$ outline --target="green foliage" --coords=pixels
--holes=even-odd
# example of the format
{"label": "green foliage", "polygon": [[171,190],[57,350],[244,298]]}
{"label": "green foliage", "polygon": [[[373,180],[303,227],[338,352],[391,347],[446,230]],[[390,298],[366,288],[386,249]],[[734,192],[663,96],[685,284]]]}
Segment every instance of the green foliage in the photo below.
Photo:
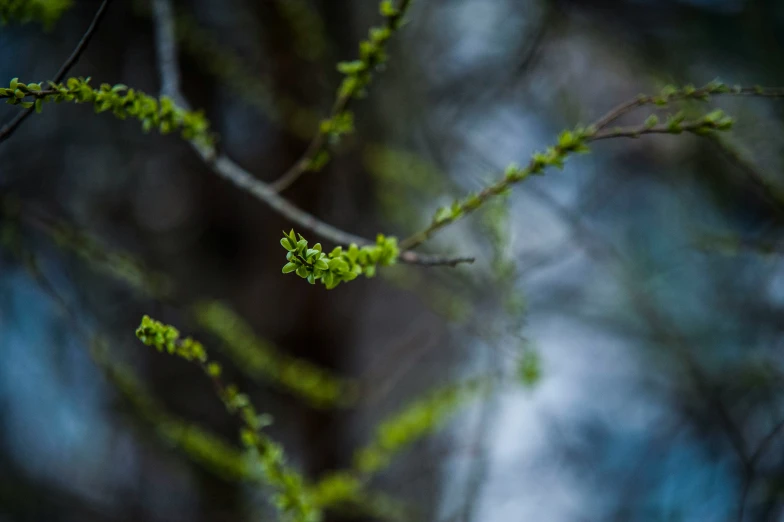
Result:
{"label": "green foliage", "polygon": [[243,444],[259,463],[259,480],[276,490],[272,497],[272,502],[284,519],[296,522],[315,522],[321,519],[321,512],[315,504],[302,476],[288,465],[282,447],[260,430],[273,421],[268,414],[259,414],[246,394],[240,392],[235,385],[224,385],[221,378],[221,368],[217,363],[209,361],[206,351],[200,343],[189,337],[181,339],[179,331],[172,326],[164,324],[145,315],[136,331],[136,337],[145,344],[192,362],[198,363],[204,372],[212,381],[218,391],[218,395],[229,412],[242,420],[243,426],[240,438]]}
{"label": "green foliage", "polygon": [[551,167],[562,169],[568,156],[573,153],[588,153],[587,140],[595,133],[595,129],[590,127],[579,127],[572,131],[566,130],[560,134],[557,145],[548,147],[545,151],[534,153],[527,167],[523,168],[515,164],[511,164],[506,170],[502,179],[478,193],[470,194],[462,200],[457,200],[451,205],[438,209],[432,219],[431,225],[421,240],[427,239],[431,233],[477,209],[488,200],[495,197],[507,194],[512,184],[520,182],[532,175],[542,174],[545,169]]}
{"label": "green foliage", "polygon": [[741,94],[745,90],[741,85],[730,86],[715,79],[699,89],[690,83],[680,88],[674,85],[667,85],[663,87],[658,95],[653,96],[649,96],[642,94],[638,96],[638,103],[643,104],[654,104],[660,106],[664,106],[674,101],[685,100],[693,100],[706,101],[712,96],[724,94]]}
{"label": "green foliage", "polygon": [[361,97],[366,94],[366,88],[372,80],[372,72],[384,64],[387,60],[386,46],[389,40],[402,24],[404,15],[410,2],[406,1],[401,2],[400,7],[395,7],[391,0],[383,0],[380,5],[380,13],[384,18],[385,24],[380,27],[371,27],[368,39],[361,41],[359,45],[359,59],[349,62],[340,62],[337,66],[338,71],[346,76],[341,85],[338,92],[340,98],[352,98]]}
{"label": "green foliage", "polygon": [[363,502],[367,500],[365,486],[372,476],[386,468],[398,454],[416,442],[442,428],[457,412],[471,401],[487,390],[488,378],[476,378],[463,383],[448,385],[416,399],[404,408],[385,419],[378,426],[371,441],[365,446],[355,451],[352,469],[335,471],[326,475],[312,487],[313,493],[320,506],[329,507],[352,502]]}
{"label": "green foliage", "polygon": [[247,480],[251,477],[253,468],[251,459],[244,453],[240,451],[216,435],[193,424],[174,418],[162,418],[154,420],[156,430],[163,439],[184,453],[192,460],[222,478],[235,481]]}
{"label": "green foliage", "polygon": [[312,489],[314,498],[316,503],[321,506],[328,507],[336,506],[362,497],[364,493],[364,480],[351,470],[345,471],[340,471],[329,474],[315,484]]}
{"label": "green foliage", "polygon": [[539,354],[534,350],[529,347],[523,353],[518,363],[517,370],[517,375],[520,381],[524,386],[529,388],[534,386],[540,381],[542,372],[541,365],[541,360]]}
{"label": "green foliage", "polygon": [[0,24],[6,24],[12,21],[17,21],[21,23],[26,23],[32,21],[36,21],[42,23],[45,29],[50,29],[55,22],[62,16],[62,14],[72,6],[72,0],[0,0]]}
{"label": "green foliage", "polygon": [[395,263],[400,253],[396,238],[378,235],[376,245],[359,247],[353,243],[345,250],[339,246],[334,249],[328,254],[323,253],[321,244],[317,243],[309,249],[307,240],[301,235],[295,234],[293,228],[287,235],[284,231],[284,236],[279,243],[287,250],[287,262],[282,269],[283,274],[294,272],[299,276],[312,284],[319,280],[329,289],[335,288],[339,283],[355,280],[360,274],[370,278],[375,275],[377,266],[387,266]]}
{"label": "green foliage", "polygon": [[315,407],[323,408],[353,403],[356,393],[354,383],[339,378],[327,370],[302,359],[291,357],[281,352],[268,342],[257,337],[250,326],[227,306],[217,302],[212,301],[199,303],[194,306],[195,316],[199,323],[221,339],[223,343],[222,349],[242,371],[254,378],[274,383],[306,400]]}
{"label": "green foliage", "polygon": [[164,351],[171,355],[175,355],[189,361],[194,361],[205,365],[208,361],[206,352],[203,346],[198,342],[189,337],[181,340],[179,331],[172,326],[156,321],[145,315],[136,331],[137,338],[145,344],[154,347],[160,352]]}
{"label": "green foliage", "polygon": [[163,134],[179,131],[183,138],[205,146],[213,146],[214,137],[209,130],[209,123],[201,112],[191,112],[176,106],[170,98],[164,96],[159,99],[152,97],[121,84],[115,85],[103,84],[96,89],[89,85],[90,78],[71,78],[63,83],[50,82],[45,90],[40,83],[22,83],[15,78],[10,81],[8,88],[0,88],[0,99],[5,98],[7,103],[29,108],[34,106],[37,112],[41,111],[44,103],[52,102],[92,103],[97,113],[110,111],[120,119],[131,117],[140,121],[145,132],[156,129]]}
{"label": "green foliage", "polygon": [[368,87],[372,80],[374,71],[380,70],[387,60],[386,48],[389,40],[402,25],[404,15],[410,4],[410,0],[402,0],[399,7],[395,7],[390,0],[384,0],[380,5],[380,10],[385,22],[383,26],[370,28],[368,39],[360,42],[358,60],[337,63],[337,70],[345,76],[338,89],[337,96],[329,118],[322,120],[314,146],[305,159],[304,168],[309,171],[318,171],[329,162],[328,144],[337,144],[343,136],[354,131],[354,115],[348,108],[352,100],[366,96]]}
{"label": "green foliage", "polygon": [[416,228],[423,225],[420,210],[428,198],[437,197],[444,193],[448,188],[444,175],[437,167],[419,155],[405,150],[377,144],[367,144],[362,151],[363,166],[374,177],[376,197],[385,220],[392,222],[406,228]]}
{"label": "green foliage", "polygon": [[354,460],[354,468],[363,475],[373,474],[388,466],[395,456],[413,443],[438,430],[460,409],[486,389],[486,379],[478,378],[464,383],[450,385],[419,398],[381,423],[376,429],[373,439],[369,444],[355,453]]}
{"label": "green foliage", "polygon": [[376,519],[397,520],[410,520],[410,517],[406,517],[404,507],[397,501],[387,496],[368,491],[364,480],[351,470],[331,473],[312,486],[313,497],[317,505],[327,509],[358,508],[362,512],[371,515]]}
{"label": "green foliage", "polygon": [[[248,457],[219,437],[201,428],[169,414],[155,398],[147,392],[130,367],[119,360],[113,351],[110,356],[108,339],[96,332],[89,341],[91,358],[107,379],[131,406],[135,414],[153,428],[167,444],[180,450],[189,458],[213,473],[228,480],[244,480],[250,478],[251,468]],[[22,234],[18,229],[17,219],[21,206],[15,198],[7,197],[0,199],[2,226],[0,233],[0,244],[24,263],[32,277],[46,293],[62,306],[64,311],[73,320],[78,314],[73,312],[45,279],[33,254],[24,248]]]}
{"label": "green foliage", "polygon": [[139,260],[124,252],[119,252],[108,248],[97,240],[67,223],[61,221],[48,225],[44,225],[44,231],[59,247],[69,250],[102,272],[126,283],[133,288],[147,295],[161,299],[168,297],[173,293],[173,283],[166,275],[149,271]]}
{"label": "green foliage", "polygon": [[[252,469],[249,457],[219,437],[199,427],[168,414],[157,400],[145,391],[142,384],[128,367],[107,356],[105,348],[92,350],[93,358],[113,385],[134,408],[136,414],[154,427],[159,436],[171,446],[183,451],[190,459],[221,477],[231,480],[246,480],[250,478]],[[96,345],[106,345],[104,341]]]}
{"label": "green foliage", "polygon": [[[353,113],[349,111],[343,111],[329,119],[323,120],[320,125],[320,132],[325,135],[327,135],[332,143],[338,142],[342,136],[354,132],[354,120]],[[315,165],[311,168],[321,167]]]}

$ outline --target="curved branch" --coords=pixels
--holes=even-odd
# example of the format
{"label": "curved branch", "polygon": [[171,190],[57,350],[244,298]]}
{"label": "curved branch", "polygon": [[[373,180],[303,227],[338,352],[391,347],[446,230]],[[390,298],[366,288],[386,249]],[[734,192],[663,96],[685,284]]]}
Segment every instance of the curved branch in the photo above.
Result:
{"label": "curved branch", "polygon": [[759,86],[749,87],[736,86],[725,89],[723,85],[716,82],[712,82],[701,88],[686,87],[679,90],[669,91],[665,90],[660,96],[640,95],[636,98],[620,104],[595,121],[593,125],[598,131],[605,128],[623,116],[640,107],[648,105],[662,105],[674,101],[679,101],[691,99],[696,100],[706,100],[709,96],[727,95],[771,97],[775,98],[784,97],[784,89],[766,89]]}
{"label": "curved branch", "polygon": [[[320,220],[296,206],[276,192],[268,185],[260,181],[225,155],[212,157],[212,150],[193,145],[197,151],[214,173],[231,182],[241,189],[249,193],[289,220],[325,239],[337,244],[344,245],[355,243],[359,246],[374,245],[375,242],[360,236],[349,233]],[[403,263],[427,266],[456,266],[462,263],[474,263],[474,257],[450,257],[421,254],[411,251],[402,251],[398,259]]]}
{"label": "curved branch", "polygon": [[784,98],[784,88],[769,89],[757,86],[752,87],[728,86],[715,81],[701,88],[687,86],[681,89],[667,87],[657,96],[642,95],[616,107],[590,125],[562,133],[557,143],[542,153],[535,153],[524,169],[512,164],[502,178],[480,191],[439,210],[428,227],[401,241],[400,248],[409,250],[417,247],[438,231],[477,209],[488,200],[505,193],[515,184],[523,181],[533,175],[542,174],[545,169],[551,167],[563,168],[564,162],[570,154],[589,151],[586,143],[613,138],[635,138],[648,134],[676,134],[687,132],[706,135],[715,130],[728,130],[733,121],[720,111],[714,111],[700,119],[684,121],[680,117],[674,116],[665,124],[661,124],[654,118],[639,126],[621,127],[605,130],[610,124],[636,108],[651,104],[665,106],[674,101],[689,100],[705,100],[713,96],[724,95],[755,96],[777,98]]}
{"label": "curved branch", "polygon": [[[271,186],[261,181],[223,154],[218,154],[215,148],[191,142],[192,146],[214,173],[252,195],[292,222],[331,242],[342,245],[355,243],[359,246],[374,245],[374,241],[349,233],[320,220],[296,206],[282,196]],[[155,15],[159,73],[164,86],[172,91],[166,94],[187,110],[188,103],[179,89],[179,72],[177,68],[176,45],[173,16],[169,0],[155,0]],[[455,257],[431,256],[403,250],[399,257],[400,262],[430,266],[455,266],[461,263],[472,263],[475,259],[468,257]],[[404,1],[405,6],[410,2]]]}

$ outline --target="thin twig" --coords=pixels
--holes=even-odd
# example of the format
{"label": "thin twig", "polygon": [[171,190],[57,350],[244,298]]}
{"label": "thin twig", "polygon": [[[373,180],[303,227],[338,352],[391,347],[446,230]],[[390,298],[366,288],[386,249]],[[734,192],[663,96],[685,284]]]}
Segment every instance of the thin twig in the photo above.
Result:
{"label": "thin twig", "polygon": [[[606,130],[607,126],[635,108],[650,104],[666,105],[673,101],[690,100],[704,100],[713,96],[724,95],[749,96],[777,98],[784,98],[784,88],[743,87],[739,86],[729,87],[714,82],[701,88],[688,87],[656,96],[641,95],[634,99],[621,104],[583,129],[583,143],[615,138],[635,138],[648,134],[674,134],[680,132],[708,133],[712,130],[724,130],[732,121],[710,119],[706,117],[700,120],[675,122],[672,127],[668,124],[630,126]],[[498,180],[475,194],[455,203],[459,212],[452,211],[446,218],[436,219],[426,228],[400,241],[401,249],[412,250],[427,240],[435,233],[477,209],[488,200],[505,193],[515,184],[527,179],[533,174],[539,174],[547,165],[540,164],[534,154],[525,169],[518,169],[518,175],[510,175],[506,174]],[[576,148],[563,148],[559,143],[547,150],[556,152],[561,165],[567,156],[584,149]]]}
{"label": "thin twig", "polygon": [[[756,86],[754,87],[736,87],[724,92],[711,92],[711,87],[707,86],[687,92],[677,92],[668,97],[668,101],[679,101],[687,99],[704,99],[710,96],[728,95],[743,96],[750,96],[771,97],[775,98],[784,97],[784,89],[767,89]],[[601,130],[617,120],[624,115],[639,107],[655,104],[660,97],[658,96],[641,95],[636,98],[620,104],[609,111],[592,124],[597,130]]]}
{"label": "thin twig", "polygon": [[[296,206],[276,192],[271,186],[261,181],[223,154],[218,155],[214,148],[193,143],[192,146],[214,173],[227,180],[255,197],[289,220],[325,239],[340,245],[355,243],[360,246],[375,244],[371,240],[346,232],[320,220]],[[170,4],[170,0],[155,0],[155,16],[159,74],[163,85],[172,90],[166,94],[184,108],[188,108],[189,104],[178,88],[179,83],[176,54],[176,44],[172,9],[158,4]],[[475,259],[468,257],[450,257],[425,255],[409,251],[402,251],[398,259],[404,263],[428,266],[455,266],[461,263],[471,263]]]}
{"label": "thin twig", "polygon": [[784,420],[782,420],[765,436],[757,448],[750,457],[750,465],[752,473],[744,480],[741,496],[738,508],[738,522],[743,522],[745,516],[745,512],[748,494],[750,490],[755,477],[758,463],[773,442],[784,429]]}
{"label": "thin twig", "polygon": [[763,439],[750,458],[752,465],[756,465],[765,454],[778,435],[784,430],[784,419],[782,419]]}
{"label": "thin twig", "polygon": [[[290,186],[302,175],[308,171],[316,158],[320,153],[328,151],[330,144],[328,139],[329,134],[319,129],[311,141],[301,158],[293,165],[277,180],[270,184],[271,188],[277,192],[281,192]],[[341,92],[336,98],[331,109],[329,118],[333,118],[345,112],[349,107],[356,96],[353,92]],[[396,15],[387,18],[386,23],[387,28],[394,31],[411,4],[411,0],[401,0]]]}
{"label": "thin twig", "polygon": [[[57,84],[63,80],[70,70],[77,62],[89,43],[103,18],[109,4],[112,0],[103,0],[90,25],[78,44],[69,57],[62,65],[52,80]],[[0,130],[0,143],[9,138],[30,115],[34,110],[33,106],[21,112],[9,123]]]}
{"label": "thin twig", "polygon": [[666,124],[660,124],[652,126],[644,125],[622,127],[618,127],[607,131],[599,132],[592,136],[585,138],[587,142],[618,138],[628,138],[635,139],[647,134],[678,134],[682,132],[710,131],[710,124],[703,119],[682,121],[678,126],[679,132],[675,132]]}

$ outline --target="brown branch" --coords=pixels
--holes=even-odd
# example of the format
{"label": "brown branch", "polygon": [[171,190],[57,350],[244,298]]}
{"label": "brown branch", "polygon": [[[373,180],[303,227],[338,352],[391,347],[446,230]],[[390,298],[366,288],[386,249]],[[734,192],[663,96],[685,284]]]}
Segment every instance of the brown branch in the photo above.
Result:
{"label": "brown branch", "polygon": [[[103,0],[91,23],[78,44],[66,61],[62,65],[55,75],[53,79],[55,83],[61,82],[76,63],[87,47],[105,14],[108,6],[111,0]],[[0,143],[9,138],[33,112],[35,108],[31,107],[21,112],[10,122],[0,129]]]}

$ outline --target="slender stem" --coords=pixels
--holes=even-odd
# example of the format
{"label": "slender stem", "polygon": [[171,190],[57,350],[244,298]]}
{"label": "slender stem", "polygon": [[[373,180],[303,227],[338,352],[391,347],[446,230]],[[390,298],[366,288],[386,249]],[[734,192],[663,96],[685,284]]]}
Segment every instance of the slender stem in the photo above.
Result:
{"label": "slender stem", "polygon": [[[736,87],[724,92],[717,92],[709,85],[698,89],[677,91],[665,97],[667,102],[689,99],[705,99],[710,96],[729,95],[771,97],[775,98],[784,97],[784,89],[766,89],[759,87]],[[666,101],[660,96],[641,95],[636,98],[620,104],[609,111],[593,123],[597,131],[605,128],[626,114],[642,106],[655,104],[659,101]]]}
{"label": "slender stem", "polygon": [[[76,47],[68,58],[62,65],[55,75],[53,81],[57,83],[61,82],[65,77],[73,66],[77,63],[80,57],[87,47],[105,14],[108,6],[111,0],[103,0],[87,30]],[[17,114],[17,116],[0,130],[0,143],[9,138],[33,112],[35,108],[31,107]]]}
{"label": "slender stem", "polygon": [[[270,184],[271,188],[277,192],[281,192],[290,186],[302,175],[310,170],[311,166],[318,155],[329,151],[329,133],[319,129],[311,141],[303,155],[277,180]],[[333,104],[329,118],[333,118],[345,112],[350,106],[357,94],[353,91],[344,92],[341,89]],[[394,32],[413,1],[411,0],[401,0],[395,15],[386,18],[386,27]]]}
{"label": "slender stem", "polygon": [[[673,89],[658,96],[643,95],[619,105],[581,131],[580,144],[584,145],[589,142],[615,138],[635,138],[648,134],[672,134],[685,131],[698,133],[725,128],[718,123],[704,119],[679,122],[676,131],[667,124],[623,127],[606,130],[609,125],[636,108],[651,104],[666,105],[673,101],[687,100],[691,99],[704,100],[712,96],[723,95],[752,96],[779,98],[784,97],[784,88],[741,87],[741,86],[730,87],[717,83],[711,83],[701,88],[687,87],[679,90]],[[551,147],[558,162],[544,163],[534,155],[525,168],[503,177],[476,194],[456,203],[458,212],[453,212],[445,217],[437,218],[427,227],[400,242],[400,248],[407,250],[415,248],[427,240],[438,231],[477,209],[489,199],[507,192],[512,185],[520,182],[552,165],[562,166],[565,157],[586,148],[575,147],[565,148],[559,144]]]}
{"label": "slender stem", "polygon": [[[592,136],[586,138],[586,142],[591,142],[609,139],[620,138],[628,138],[635,139],[647,134],[679,134],[672,131],[666,123],[653,126],[639,125],[638,126],[618,127],[608,131],[599,132]],[[704,120],[693,120],[685,121],[679,124],[679,130],[683,132],[689,132],[708,131]]]}

